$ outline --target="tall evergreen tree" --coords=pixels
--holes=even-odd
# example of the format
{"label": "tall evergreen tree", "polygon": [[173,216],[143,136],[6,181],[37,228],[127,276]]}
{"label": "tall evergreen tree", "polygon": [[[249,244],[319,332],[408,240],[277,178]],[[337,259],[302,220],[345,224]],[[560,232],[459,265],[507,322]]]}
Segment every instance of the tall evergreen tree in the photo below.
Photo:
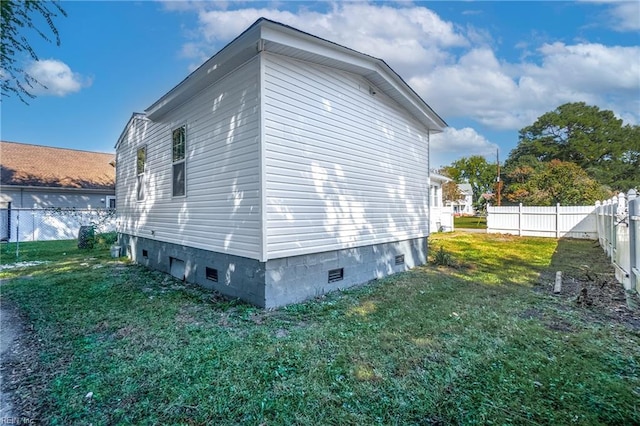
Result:
{"label": "tall evergreen tree", "polygon": [[583,102],[562,104],[556,110],[543,114],[531,125],[519,130],[519,144],[510,154],[505,164],[505,172],[510,173],[520,167],[526,166],[536,168],[540,162],[549,162],[555,159],[576,164],[586,172],[590,177],[614,190],[627,190],[633,187],[640,187],[640,126],[623,125],[623,121],[615,117],[614,112],[607,110],[601,110],[597,107],[587,105]]}

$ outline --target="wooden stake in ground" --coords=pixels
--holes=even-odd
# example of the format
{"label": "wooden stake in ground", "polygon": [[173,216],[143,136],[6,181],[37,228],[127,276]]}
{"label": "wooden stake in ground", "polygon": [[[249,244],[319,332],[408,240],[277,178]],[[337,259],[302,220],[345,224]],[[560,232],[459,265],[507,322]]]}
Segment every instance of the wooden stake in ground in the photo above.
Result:
{"label": "wooden stake in ground", "polygon": [[558,294],[561,292],[562,278],[562,272],[557,270],[556,275],[554,289],[554,294]]}

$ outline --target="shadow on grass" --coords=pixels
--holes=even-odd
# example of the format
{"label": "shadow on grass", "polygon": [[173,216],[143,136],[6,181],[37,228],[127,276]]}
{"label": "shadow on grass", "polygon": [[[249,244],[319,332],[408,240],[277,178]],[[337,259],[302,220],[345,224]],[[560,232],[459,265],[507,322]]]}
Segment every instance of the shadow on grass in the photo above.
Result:
{"label": "shadow on grass", "polygon": [[433,234],[429,239],[429,251],[432,256],[441,247],[452,255],[454,268],[448,268],[448,273],[463,280],[492,285],[509,285],[513,284],[530,286],[550,264],[557,243],[554,239],[534,238],[524,238],[510,235],[488,234],[471,234],[456,232],[452,233]]}

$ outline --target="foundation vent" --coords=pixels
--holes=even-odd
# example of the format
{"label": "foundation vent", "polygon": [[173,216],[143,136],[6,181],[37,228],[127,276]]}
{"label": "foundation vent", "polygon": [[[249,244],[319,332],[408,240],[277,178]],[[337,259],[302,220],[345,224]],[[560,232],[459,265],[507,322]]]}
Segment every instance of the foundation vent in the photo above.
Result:
{"label": "foundation vent", "polygon": [[218,270],[213,268],[206,267],[205,270],[206,275],[206,279],[214,282],[218,282]]}
{"label": "foundation vent", "polygon": [[170,274],[176,278],[180,280],[185,280],[185,264],[184,260],[172,257],[170,257]]}
{"label": "foundation vent", "polygon": [[146,259],[147,257],[148,259],[148,251],[145,249],[143,249],[142,252],[142,257]]}
{"label": "foundation vent", "polygon": [[329,270],[328,275],[328,283],[331,283],[343,280],[344,276],[344,268],[341,268],[337,269]]}
{"label": "foundation vent", "polygon": [[402,265],[405,263],[404,254],[400,255],[395,256],[395,265]]}

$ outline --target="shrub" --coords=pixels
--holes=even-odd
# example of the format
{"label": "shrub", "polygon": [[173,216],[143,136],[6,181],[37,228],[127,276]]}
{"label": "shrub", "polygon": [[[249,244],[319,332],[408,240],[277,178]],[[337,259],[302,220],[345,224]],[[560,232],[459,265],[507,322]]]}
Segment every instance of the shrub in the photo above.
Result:
{"label": "shrub", "polygon": [[445,250],[444,250],[443,246],[440,246],[440,249],[434,254],[433,259],[433,263],[440,266],[453,266],[454,262],[453,263],[453,258],[451,254]]}
{"label": "shrub", "polygon": [[98,234],[96,237],[96,243],[100,245],[106,246],[110,246],[116,243],[117,241],[117,233],[114,231],[110,232],[107,232]]}

